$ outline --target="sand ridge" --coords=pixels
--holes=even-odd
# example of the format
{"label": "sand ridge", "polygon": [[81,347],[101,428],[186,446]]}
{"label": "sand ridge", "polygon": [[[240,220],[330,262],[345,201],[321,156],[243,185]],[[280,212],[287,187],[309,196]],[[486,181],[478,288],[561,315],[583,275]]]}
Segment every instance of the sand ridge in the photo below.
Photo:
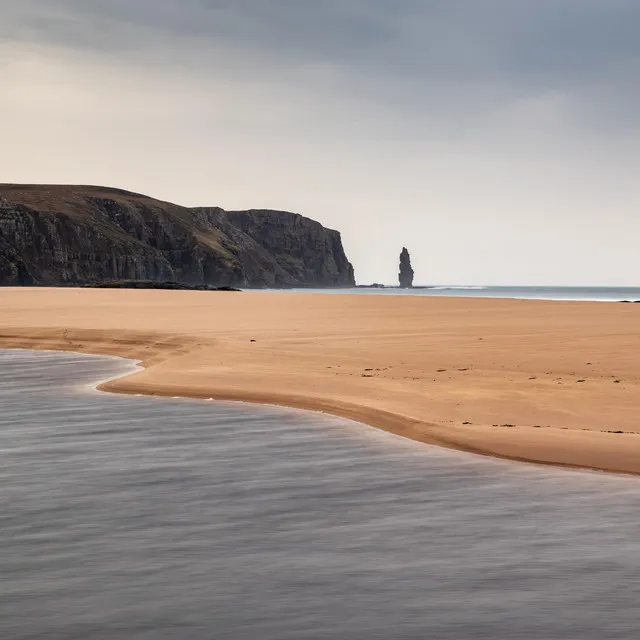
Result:
{"label": "sand ridge", "polygon": [[107,391],[252,401],[316,410],[352,419],[423,442],[516,460],[638,474],[640,470],[640,365],[638,361],[640,305],[406,296],[300,294],[296,293],[153,291],[73,289],[7,288],[0,290],[0,346],[66,350],[122,356],[142,361],[145,370],[102,385]]}

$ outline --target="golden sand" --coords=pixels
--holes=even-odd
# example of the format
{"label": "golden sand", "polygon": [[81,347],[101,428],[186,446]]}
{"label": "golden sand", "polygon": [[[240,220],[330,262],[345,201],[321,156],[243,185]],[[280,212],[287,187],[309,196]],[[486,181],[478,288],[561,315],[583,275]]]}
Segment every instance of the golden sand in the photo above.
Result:
{"label": "golden sand", "polygon": [[640,474],[640,304],[561,302],[370,295],[325,295],[249,292],[134,291],[129,290],[0,288],[0,346],[64,350],[121,356],[142,360],[145,370],[103,385],[106,391],[241,400],[318,410],[358,421],[426,443],[518,460]]}

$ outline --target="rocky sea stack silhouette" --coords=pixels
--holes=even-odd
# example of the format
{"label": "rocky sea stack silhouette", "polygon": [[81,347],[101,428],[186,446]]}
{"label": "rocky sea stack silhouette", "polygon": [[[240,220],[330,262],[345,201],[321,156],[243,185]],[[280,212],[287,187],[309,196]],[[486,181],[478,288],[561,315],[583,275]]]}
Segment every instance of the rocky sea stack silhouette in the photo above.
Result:
{"label": "rocky sea stack silhouette", "polygon": [[399,283],[401,288],[412,288],[413,284],[414,272],[411,265],[410,255],[406,247],[403,247],[400,255],[399,274]]}

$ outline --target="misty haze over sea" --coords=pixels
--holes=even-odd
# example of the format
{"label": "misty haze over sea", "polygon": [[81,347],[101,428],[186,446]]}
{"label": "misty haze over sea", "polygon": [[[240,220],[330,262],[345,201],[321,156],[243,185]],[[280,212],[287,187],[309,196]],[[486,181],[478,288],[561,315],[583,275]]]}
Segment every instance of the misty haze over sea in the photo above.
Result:
{"label": "misty haze over sea", "polygon": [[15,640],[134,640],[149,639],[312,640],[537,639],[572,640],[627,640],[637,636],[640,568],[638,507],[640,488],[637,479],[582,472],[569,472],[486,459],[418,444],[351,422],[312,413],[240,404],[121,396],[92,391],[89,383],[131,371],[131,364],[115,358],[0,350],[0,573],[0,637]]}

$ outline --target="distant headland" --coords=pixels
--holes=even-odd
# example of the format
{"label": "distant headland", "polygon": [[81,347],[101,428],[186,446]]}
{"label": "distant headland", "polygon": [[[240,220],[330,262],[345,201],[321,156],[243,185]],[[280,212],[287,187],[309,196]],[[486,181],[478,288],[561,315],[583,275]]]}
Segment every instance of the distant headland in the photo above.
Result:
{"label": "distant headland", "polygon": [[188,208],[135,193],[107,187],[87,186],[0,184],[0,285],[37,285],[64,286],[124,282],[141,281],[165,283],[197,287],[285,288],[304,287],[355,287],[354,269],[345,254],[339,232],[324,227],[319,223],[296,213],[268,210],[226,211],[218,207]]}

